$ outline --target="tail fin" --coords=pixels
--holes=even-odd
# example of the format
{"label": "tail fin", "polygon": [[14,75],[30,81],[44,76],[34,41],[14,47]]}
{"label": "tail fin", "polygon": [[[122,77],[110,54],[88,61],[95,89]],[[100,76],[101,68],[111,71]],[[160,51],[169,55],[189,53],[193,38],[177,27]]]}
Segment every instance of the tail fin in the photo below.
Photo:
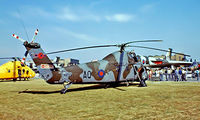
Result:
{"label": "tail fin", "polygon": [[55,67],[52,62],[41,48],[40,45],[41,44],[30,42],[32,43],[28,43],[26,40],[24,43],[24,45],[28,52],[31,57],[36,65],[40,74],[44,80],[45,79],[48,83],[58,83],[62,82],[60,81],[61,79],[61,75],[59,71]]}
{"label": "tail fin", "polygon": [[69,77],[71,74],[72,73],[67,73],[65,69],[63,69],[60,71],[56,68],[52,62],[41,48],[39,44],[34,42],[35,38],[36,37],[38,33],[38,29],[36,29],[34,36],[31,42],[30,43],[25,40],[14,34],[12,36],[19,40],[23,42],[23,44],[27,50],[24,57],[22,62],[24,63],[28,53],[29,53],[31,57],[36,65],[39,72],[43,79],[44,79],[49,83],[56,84],[54,83],[60,84],[66,82],[64,81],[69,82]]}

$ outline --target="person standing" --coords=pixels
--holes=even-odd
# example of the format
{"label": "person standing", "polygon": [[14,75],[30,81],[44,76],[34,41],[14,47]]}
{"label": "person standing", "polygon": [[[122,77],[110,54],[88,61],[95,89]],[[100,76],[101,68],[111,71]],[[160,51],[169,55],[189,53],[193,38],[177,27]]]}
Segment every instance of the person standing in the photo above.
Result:
{"label": "person standing", "polygon": [[159,71],[160,77],[160,81],[163,81],[163,70],[161,68]]}
{"label": "person standing", "polygon": [[21,69],[18,69],[18,77],[21,82]]}
{"label": "person standing", "polygon": [[178,75],[178,71],[179,70],[175,69],[175,81],[179,82],[178,81],[179,79]]}
{"label": "person standing", "polygon": [[182,71],[182,81],[186,81],[186,72],[184,68]]}
{"label": "person standing", "polygon": [[182,81],[182,71],[180,67],[178,72],[179,80],[180,81]]}
{"label": "person standing", "polygon": [[171,72],[172,80],[175,80],[175,69],[172,69],[172,74]]}
{"label": "person standing", "polygon": [[164,73],[165,75],[166,81],[168,81],[167,69],[165,69]]}
{"label": "person standing", "polygon": [[160,77],[160,73],[159,69],[156,69],[155,74],[156,72],[156,77],[159,81]]}
{"label": "person standing", "polygon": [[199,70],[198,69],[194,72],[196,72],[197,82],[199,79]]}
{"label": "person standing", "polygon": [[149,77],[151,81],[152,79],[153,72],[152,69],[150,69],[149,73]]}
{"label": "person standing", "polygon": [[168,80],[172,79],[171,78],[171,69],[169,67],[167,71],[168,76]]}

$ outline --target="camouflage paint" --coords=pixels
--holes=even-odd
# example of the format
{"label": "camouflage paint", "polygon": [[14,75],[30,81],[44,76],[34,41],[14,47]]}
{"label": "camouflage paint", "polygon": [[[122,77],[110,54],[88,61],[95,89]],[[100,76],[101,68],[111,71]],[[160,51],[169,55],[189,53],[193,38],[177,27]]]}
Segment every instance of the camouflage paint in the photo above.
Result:
{"label": "camouflage paint", "polygon": [[[80,83],[98,83],[115,82],[119,82],[124,81],[128,79],[136,79],[136,76],[132,65],[136,65],[139,70],[143,67],[141,63],[133,61],[135,60],[129,56],[129,52],[123,51],[122,53],[119,51],[110,54],[101,60],[93,62],[90,62],[82,64],[72,66],[61,68],[55,68],[55,67],[51,61],[42,49],[38,43],[32,43],[24,42],[24,45],[35,63],[37,67],[40,74],[43,78],[45,80],[49,83],[54,84],[61,84],[65,82]],[[98,75],[99,71],[103,71],[104,75],[102,76]]]}

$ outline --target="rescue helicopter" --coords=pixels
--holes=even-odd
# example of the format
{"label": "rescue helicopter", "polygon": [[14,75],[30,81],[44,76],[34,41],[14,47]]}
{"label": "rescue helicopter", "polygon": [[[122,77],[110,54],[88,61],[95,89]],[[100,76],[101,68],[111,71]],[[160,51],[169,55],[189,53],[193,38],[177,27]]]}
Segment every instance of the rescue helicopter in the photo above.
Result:
{"label": "rescue helicopter", "polygon": [[29,78],[33,78],[35,76],[35,72],[22,61],[24,60],[20,61],[22,60],[18,57],[9,57],[5,58],[0,58],[1,59],[13,59],[13,61],[9,61],[6,63],[0,66],[0,80],[11,80],[16,81],[17,79],[22,80],[20,79],[28,80]]}
{"label": "rescue helicopter", "polygon": [[[121,44],[113,45],[104,45],[84,47],[64,50],[53,52],[45,53],[41,47],[39,43],[34,42],[35,38],[38,33],[38,28],[35,33],[31,42],[24,40],[15,34],[11,35],[15,38],[22,41],[26,49],[25,58],[29,54],[33,60],[41,76],[47,83],[52,84],[63,84],[65,88],[61,90],[61,94],[65,94],[70,86],[73,84],[104,84],[109,85],[118,84],[122,82],[126,82],[128,86],[128,81],[137,81],[140,83],[139,86],[146,87],[147,73],[145,68],[142,63],[138,61],[135,52],[131,52],[125,51],[125,47],[135,47],[130,45],[131,44],[136,43],[159,42],[163,40],[146,40],[134,41]],[[118,47],[119,51],[114,52],[108,55],[101,60],[86,63],[65,67],[58,67],[51,61],[47,55],[59,53],[72,51],[79,50],[97,48],[104,48],[106,47]]]}

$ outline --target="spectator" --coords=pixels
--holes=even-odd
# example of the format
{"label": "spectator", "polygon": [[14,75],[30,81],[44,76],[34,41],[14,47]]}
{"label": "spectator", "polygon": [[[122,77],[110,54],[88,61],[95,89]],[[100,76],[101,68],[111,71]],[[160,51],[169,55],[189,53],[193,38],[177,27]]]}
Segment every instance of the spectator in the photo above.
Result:
{"label": "spectator", "polygon": [[150,72],[149,77],[151,81],[152,79],[153,72],[151,68],[149,72],[149,74]]}
{"label": "spectator", "polygon": [[175,81],[178,81],[179,79],[178,75],[178,71],[179,70],[175,69]]}
{"label": "spectator", "polygon": [[159,71],[160,77],[160,81],[163,81],[163,70],[161,68]]}
{"label": "spectator", "polygon": [[171,74],[172,78],[172,80],[175,80],[175,69],[173,69]]}
{"label": "spectator", "polygon": [[198,69],[194,72],[196,73],[197,81],[199,80],[199,70]]}
{"label": "spectator", "polygon": [[182,71],[180,67],[178,73],[179,81],[182,81]]}
{"label": "spectator", "polygon": [[149,69],[146,69],[147,74],[149,77]]}
{"label": "spectator", "polygon": [[166,68],[164,72],[166,79],[166,81],[168,81],[167,70]]}
{"label": "spectator", "polygon": [[186,72],[184,68],[182,71],[182,81],[186,81]]}
{"label": "spectator", "polygon": [[158,79],[160,76],[159,70],[157,70],[155,71],[155,75]]}
{"label": "spectator", "polygon": [[169,67],[167,71],[168,77],[169,81],[171,78],[171,74],[172,72],[170,68]]}

